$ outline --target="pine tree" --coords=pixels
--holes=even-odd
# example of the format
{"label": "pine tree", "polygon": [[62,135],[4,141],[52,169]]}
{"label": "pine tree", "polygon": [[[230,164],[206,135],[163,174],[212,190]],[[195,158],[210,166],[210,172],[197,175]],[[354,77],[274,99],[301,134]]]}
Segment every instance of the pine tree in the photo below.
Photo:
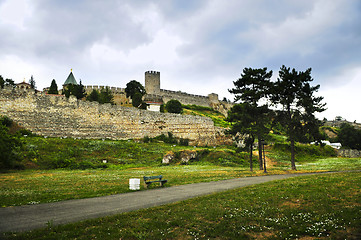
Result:
{"label": "pine tree", "polygon": [[263,104],[262,101],[268,98],[271,84],[270,79],[272,76],[272,71],[267,72],[267,68],[258,69],[244,68],[240,78],[234,82],[235,87],[229,90],[230,93],[235,94],[235,102],[240,101],[242,105],[235,105],[231,110],[227,121],[235,122],[230,133],[237,135],[237,133],[247,133],[249,136],[248,141],[250,146],[252,147],[256,136],[258,139],[259,161],[259,169],[263,171],[262,141],[270,129],[266,126],[270,120],[270,111],[267,104]]}
{"label": "pine tree", "polygon": [[49,89],[48,94],[58,94],[58,87],[54,78],[51,83],[51,85]]}
{"label": "pine tree", "polygon": [[36,85],[35,81],[33,77],[33,75],[32,75],[29,81],[29,85],[30,84],[32,89],[36,89]]}
{"label": "pine tree", "polygon": [[310,84],[313,80],[311,76],[311,68],[310,68],[303,72],[302,71],[298,72],[294,69],[286,68],[284,65],[280,68],[279,77],[273,86],[271,92],[271,100],[274,104],[278,104],[282,106],[282,110],[278,111],[278,118],[282,124],[282,125],[286,127],[286,132],[291,145],[291,168],[296,171],[295,158],[295,150],[294,146],[296,141],[306,136],[310,137],[317,137],[318,129],[320,122],[316,118],[314,114],[317,112],[321,112],[325,110],[325,104],[321,103],[324,97],[315,97],[314,93],[318,91],[320,85],[312,87]]}

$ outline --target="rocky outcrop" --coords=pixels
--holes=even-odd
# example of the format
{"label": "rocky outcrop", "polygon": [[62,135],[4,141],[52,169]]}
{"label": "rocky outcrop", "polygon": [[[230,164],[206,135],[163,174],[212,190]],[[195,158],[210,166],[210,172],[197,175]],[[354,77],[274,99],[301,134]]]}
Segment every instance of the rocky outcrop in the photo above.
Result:
{"label": "rocky outcrop", "polygon": [[339,150],[338,151],[338,155],[339,157],[352,158],[360,158],[361,156],[361,151],[353,149],[341,149]]}

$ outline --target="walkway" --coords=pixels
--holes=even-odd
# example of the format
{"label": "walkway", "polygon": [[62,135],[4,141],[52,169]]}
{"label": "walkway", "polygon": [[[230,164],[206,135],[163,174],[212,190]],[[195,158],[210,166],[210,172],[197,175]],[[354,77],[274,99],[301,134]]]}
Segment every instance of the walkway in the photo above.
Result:
{"label": "walkway", "polygon": [[94,198],[72,200],[50,203],[34,205],[27,205],[15,207],[0,208],[0,232],[17,231],[28,231],[33,229],[46,227],[48,222],[53,225],[57,225],[75,222],[83,220],[102,217],[166,204],[213,193],[271,181],[276,180],[305,175],[306,174],[288,174],[286,175],[276,175],[240,178],[213,182],[191,184],[179,186],[154,189]]}

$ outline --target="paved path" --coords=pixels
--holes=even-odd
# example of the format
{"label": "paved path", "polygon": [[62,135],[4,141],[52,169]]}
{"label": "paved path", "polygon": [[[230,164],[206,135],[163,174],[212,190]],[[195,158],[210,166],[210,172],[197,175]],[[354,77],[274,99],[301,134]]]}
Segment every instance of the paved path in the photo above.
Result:
{"label": "paved path", "polygon": [[38,228],[46,227],[50,222],[54,225],[64,224],[94,218],[102,217],[149,207],[157,206],[213,193],[271,181],[304,175],[306,174],[288,174],[286,175],[277,175],[239,178],[221,181],[213,182],[191,184],[179,186],[154,189],[94,198],[72,200],[50,203],[34,205],[27,205],[15,207],[0,208],[0,232],[15,231],[27,231]]}

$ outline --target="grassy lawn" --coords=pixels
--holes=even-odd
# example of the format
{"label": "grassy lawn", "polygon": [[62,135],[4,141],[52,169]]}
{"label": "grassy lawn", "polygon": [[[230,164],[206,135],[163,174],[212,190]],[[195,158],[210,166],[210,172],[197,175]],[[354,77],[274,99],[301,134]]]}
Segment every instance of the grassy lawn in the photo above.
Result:
{"label": "grassy lawn", "polygon": [[[112,169],[76,170],[30,170],[11,173],[5,173],[0,175],[0,206],[3,207],[52,202],[70,199],[74,199],[94,197],[129,192],[129,178],[141,178],[144,176],[161,174],[168,180],[167,187],[177,185],[201,182],[214,181],[249,176],[264,175],[263,171],[258,171],[250,172],[244,168],[212,166],[186,165],[179,165],[177,166],[149,167],[130,168],[121,170]],[[270,170],[267,174],[275,174],[286,173],[286,171],[274,170]],[[145,189],[141,184],[141,190]]]}
{"label": "grassy lawn", "polygon": [[306,176],[256,185],[197,198],[163,206],[97,219],[55,227],[50,224],[46,228],[25,233],[3,234],[4,239],[356,239],[360,238],[361,214],[361,172],[348,172]]}

